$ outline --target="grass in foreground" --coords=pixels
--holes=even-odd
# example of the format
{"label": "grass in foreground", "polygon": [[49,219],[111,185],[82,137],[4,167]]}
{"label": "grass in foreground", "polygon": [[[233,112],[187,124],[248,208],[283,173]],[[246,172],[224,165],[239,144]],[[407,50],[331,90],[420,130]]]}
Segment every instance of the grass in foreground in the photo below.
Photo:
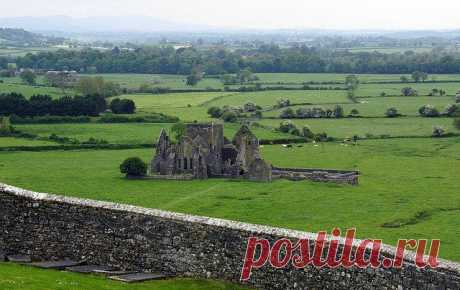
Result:
{"label": "grass in foreground", "polygon": [[103,277],[92,275],[85,275],[67,272],[38,269],[31,267],[6,263],[0,263],[0,289],[5,290],[107,290],[187,290],[215,290],[219,289],[226,290],[247,289],[236,285],[228,283],[208,280],[182,279],[177,279],[149,282],[137,284],[129,284],[108,280]]}
{"label": "grass in foreground", "polygon": [[[318,145],[308,144],[290,149],[275,145],[263,147],[263,157],[277,166],[349,169],[359,169],[362,173],[359,186],[340,185],[305,181],[295,182],[284,180],[275,181],[270,184],[216,179],[181,182],[176,181],[126,180],[118,171],[119,164],[127,157],[138,156],[147,161],[152,158],[153,150],[83,151],[61,152],[0,152],[0,181],[33,190],[99,200],[119,202],[141,206],[289,228],[307,231],[330,230],[334,227],[348,228],[356,226],[359,238],[382,238],[385,243],[394,244],[399,238],[438,238],[442,240],[441,257],[459,261],[460,233],[460,222],[458,218],[460,207],[458,172],[460,165],[460,138],[432,139],[413,139],[359,141],[357,146],[348,146],[332,143]],[[417,219],[420,213],[428,218]],[[406,224],[415,219],[415,223]]]}

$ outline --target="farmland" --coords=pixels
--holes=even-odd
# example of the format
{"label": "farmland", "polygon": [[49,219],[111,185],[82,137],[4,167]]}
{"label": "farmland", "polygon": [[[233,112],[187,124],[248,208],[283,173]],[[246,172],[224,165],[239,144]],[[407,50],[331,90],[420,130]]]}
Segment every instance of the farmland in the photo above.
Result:
{"label": "farmland", "polygon": [[[460,138],[451,117],[420,117],[418,109],[428,103],[442,112],[447,105],[455,103],[455,94],[460,88],[460,75],[430,75],[426,83],[401,83],[399,75],[358,75],[360,82],[354,101],[347,97],[347,91],[343,89],[270,90],[249,92],[225,91],[219,79],[207,77],[192,89],[185,84],[185,76],[169,75],[103,74],[104,79],[118,83],[125,88],[133,90],[146,83],[159,87],[168,87],[179,92],[160,94],[129,92],[118,97],[133,100],[137,107],[136,116],[141,116],[155,112],[179,117],[183,122],[223,122],[206,114],[210,107],[243,107],[246,102],[253,102],[262,108],[262,118],[245,120],[253,123],[251,130],[261,139],[268,141],[292,140],[300,137],[275,130],[283,120],[278,117],[283,110],[274,106],[280,98],[289,99],[291,109],[318,107],[333,109],[337,105],[343,106],[345,117],[338,118],[291,119],[298,128],[308,125],[314,133],[324,132],[334,139],[329,142],[294,144],[291,149],[278,145],[264,145],[262,149],[263,158],[278,166],[318,168],[357,169],[361,171],[360,186],[354,186],[280,180],[268,184],[218,179],[182,182],[168,181],[126,180],[119,172],[119,165],[127,157],[138,156],[148,162],[152,157],[152,148],[121,150],[88,149],[29,152],[23,151],[0,152],[0,181],[34,190],[108,201],[113,201],[169,210],[309,231],[329,230],[335,227],[356,227],[360,238],[382,238],[385,243],[393,244],[398,238],[442,238],[441,257],[459,261],[459,224],[457,216],[460,207],[458,173],[460,166]],[[46,139],[53,134],[83,142],[91,138],[104,140],[110,144],[132,145],[153,144],[162,127],[170,131],[171,123],[92,123],[77,124],[13,124],[16,129],[37,138],[0,137],[0,147],[61,145]],[[283,74],[267,73],[257,75],[262,86],[281,86],[302,87],[305,82],[323,86],[343,87],[346,74]],[[4,79],[4,83],[0,83],[0,92],[21,91],[28,96],[39,93],[47,93],[56,97],[60,95],[59,89],[43,86],[32,87],[22,84],[18,78]],[[240,123],[225,123],[225,136],[231,139],[239,127]],[[434,126],[442,126],[450,136],[443,138],[431,138]],[[403,87],[412,87],[418,91],[418,96],[400,96]],[[394,106],[402,116],[395,118],[386,118],[385,111]],[[445,96],[429,96],[433,88],[446,90]],[[418,216],[422,212],[428,217],[411,224],[405,222]],[[359,117],[346,117],[353,108],[359,111]],[[358,143],[342,141],[357,135]],[[194,91],[209,88],[222,90],[217,92]]]}
{"label": "farmland", "polygon": [[[17,152],[1,153],[0,175],[3,182],[35,190],[101,200],[112,201],[195,214],[310,231],[340,227],[357,227],[359,237],[378,237],[391,244],[401,237],[421,238],[438,237],[445,241],[441,249],[441,257],[459,260],[458,247],[455,237],[459,235],[457,217],[460,204],[458,193],[457,171],[460,165],[460,138],[432,139],[406,139],[358,141],[358,145],[344,145],[339,143],[305,144],[286,149],[278,145],[267,145],[262,148],[263,157],[278,166],[350,169],[359,169],[362,173],[359,186],[337,185],[304,181],[298,182],[279,180],[269,184],[213,179],[202,181],[173,182],[169,181],[134,181],[124,179],[118,171],[118,165],[128,156],[139,156],[147,161],[152,157],[152,149],[96,151]],[[383,227],[384,223],[402,223],[423,211],[429,212],[429,218],[410,225]]]}

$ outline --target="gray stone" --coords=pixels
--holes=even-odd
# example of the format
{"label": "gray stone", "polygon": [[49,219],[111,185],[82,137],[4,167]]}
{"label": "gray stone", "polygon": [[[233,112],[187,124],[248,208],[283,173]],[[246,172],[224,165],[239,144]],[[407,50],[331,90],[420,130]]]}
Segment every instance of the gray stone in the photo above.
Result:
{"label": "gray stone", "polygon": [[98,271],[111,271],[115,270],[113,268],[108,266],[90,265],[82,265],[80,266],[66,267],[65,269],[68,271],[72,272],[81,273],[90,273]]}
{"label": "gray stone", "polygon": [[106,276],[115,276],[133,274],[138,272],[136,271],[131,271],[117,270],[107,269],[109,270],[103,269],[95,269],[97,270],[93,270],[93,273]]}
{"label": "gray stone", "polygon": [[2,262],[6,261],[6,255],[2,252],[0,252],[0,262]]}
{"label": "gray stone", "polygon": [[26,255],[9,255],[6,257],[8,261],[16,263],[31,263],[32,261],[30,256]]}
{"label": "gray stone", "polygon": [[109,279],[125,282],[127,283],[142,282],[153,280],[162,280],[168,278],[168,276],[162,274],[152,273],[135,273],[133,274],[129,274],[109,277]]}
{"label": "gray stone", "polygon": [[81,263],[69,260],[63,260],[59,261],[49,261],[30,263],[32,264],[30,265],[38,268],[49,269],[53,269],[62,270],[68,267],[71,267],[80,265]]}
{"label": "gray stone", "polygon": [[[242,126],[233,139],[233,144],[228,142],[225,138],[223,132],[223,125],[211,123],[213,124],[187,124],[185,133],[180,139],[177,144],[173,144],[170,139],[165,130],[161,131],[156,147],[155,155],[151,163],[151,173],[171,179],[171,176],[191,175],[197,179],[206,179],[210,177],[246,177],[251,165],[256,159],[260,159],[259,146],[259,142],[255,135],[251,132],[247,126]],[[253,178],[258,175],[254,173]]]}

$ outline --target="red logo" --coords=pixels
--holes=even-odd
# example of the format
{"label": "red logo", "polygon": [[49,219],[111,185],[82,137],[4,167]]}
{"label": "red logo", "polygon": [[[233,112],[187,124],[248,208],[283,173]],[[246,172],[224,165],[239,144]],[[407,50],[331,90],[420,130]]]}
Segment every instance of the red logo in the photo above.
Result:
{"label": "red logo", "polygon": [[[414,264],[419,268],[423,268],[427,267],[436,268],[439,264],[438,259],[440,244],[440,240],[432,240],[428,257],[424,255],[428,242],[427,240],[399,240],[396,248],[396,252],[393,258],[383,257],[380,255],[382,244],[382,240],[373,240],[369,239],[360,241],[358,245],[353,246],[355,242],[356,229],[347,229],[342,249],[339,253],[340,238],[341,230],[337,228],[332,231],[332,235],[328,241],[326,231],[319,231],[315,240],[301,239],[294,243],[289,239],[280,239],[276,241],[271,245],[267,239],[260,239],[256,237],[249,237],[245,257],[240,280],[245,281],[249,280],[253,269],[258,269],[264,266],[268,263],[273,267],[278,269],[286,267],[290,264],[298,269],[304,269],[308,264],[320,268],[326,267],[331,268],[343,267],[348,268],[354,267],[363,268],[373,267],[371,268],[401,268],[403,264],[405,250],[410,249],[416,252]],[[357,248],[353,257],[352,253],[353,248]],[[328,244],[327,252],[325,252],[325,245]],[[370,251],[370,256],[365,254]]]}

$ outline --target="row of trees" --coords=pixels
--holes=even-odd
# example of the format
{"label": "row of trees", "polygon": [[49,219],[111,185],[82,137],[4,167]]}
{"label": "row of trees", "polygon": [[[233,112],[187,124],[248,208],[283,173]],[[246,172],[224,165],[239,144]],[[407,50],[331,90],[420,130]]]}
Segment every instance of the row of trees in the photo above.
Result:
{"label": "row of trees", "polygon": [[209,75],[215,75],[234,74],[247,69],[255,73],[269,72],[312,73],[388,73],[411,74],[415,81],[426,80],[428,73],[460,73],[460,53],[444,51],[407,54],[399,53],[392,54],[373,52],[362,52],[358,53],[303,46],[287,48],[282,48],[274,46],[262,46],[256,49],[241,49],[232,51],[219,48],[200,50],[193,48],[182,48],[177,50],[172,47],[144,47],[133,50],[102,51],[93,49],[86,49],[78,51],[62,50],[51,52],[44,52],[17,57],[6,57],[0,58],[0,68],[6,68],[8,63],[16,63],[19,68],[29,68],[51,70],[75,70],[79,72],[120,73],[154,73],[190,75],[192,84],[197,75],[192,73],[193,69],[199,67],[201,71]]}
{"label": "row of trees", "polygon": [[[50,95],[34,95],[28,99],[21,94],[15,93],[10,93],[6,94],[0,94],[0,116],[15,115],[25,117],[30,117],[50,115],[57,116],[97,116],[107,109],[106,99],[98,95],[76,96],[65,96],[54,100]],[[127,99],[114,98],[110,103],[109,108],[115,114],[133,114],[136,109],[134,101]]]}
{"label": "row of trees", "polygon": [[52,115],[63,116],[96,116],[107,109],[106,100],[100,96],[65,96],[58,99],[53,99],[48,95],[35,95],[28,99],[21,94],[15,93],[11,93],[7,94],[0,94],[0,115],[36,116]]}

